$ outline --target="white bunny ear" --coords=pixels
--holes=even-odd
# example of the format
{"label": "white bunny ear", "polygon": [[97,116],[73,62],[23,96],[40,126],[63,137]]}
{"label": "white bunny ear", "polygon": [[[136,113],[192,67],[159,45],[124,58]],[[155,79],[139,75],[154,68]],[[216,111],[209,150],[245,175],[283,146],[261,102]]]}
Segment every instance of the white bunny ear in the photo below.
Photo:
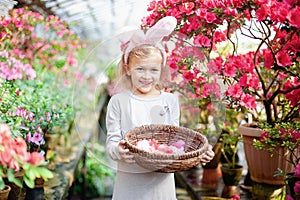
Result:
{"label": "white bunny ear", "polygon": [[130,39],[130,43],[135,46],[137,46],[139,44],[145,43],[144,42],[146,38],[145,39],[145,35],[144,32],[141,30],[137,30],[137,32],[136,30]]}
{"label": "white bunny ear", "polygon": [[158,43],[159,42],[166,36],[170,35],[174,30],[176,28],[177,22],[176,18],[172,16],[167,16],[161,19],[153,26],[146,32],[146,41],[151,43],[154,44]]}

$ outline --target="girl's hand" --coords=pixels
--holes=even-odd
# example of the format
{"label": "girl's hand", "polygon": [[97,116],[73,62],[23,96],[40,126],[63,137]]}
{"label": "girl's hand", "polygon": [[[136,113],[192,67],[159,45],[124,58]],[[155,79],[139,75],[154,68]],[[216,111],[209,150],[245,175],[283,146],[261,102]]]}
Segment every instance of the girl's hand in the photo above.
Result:
{"label": "girl's hand", "polygon": [[213,158],[215,154],[212,149],[212,147],[213,146],[209,145],[208,149],[205,153],[201,159],[201,163],[204,165],[206,165],[206,163],[210,162]]}
{"label": "girl's hand", "polygon": [[119,143],[118,148],[119,154],[122,160],[127,163],[135,163],[134,156],[125,146],[125,141],[123,140],[122,139]]}

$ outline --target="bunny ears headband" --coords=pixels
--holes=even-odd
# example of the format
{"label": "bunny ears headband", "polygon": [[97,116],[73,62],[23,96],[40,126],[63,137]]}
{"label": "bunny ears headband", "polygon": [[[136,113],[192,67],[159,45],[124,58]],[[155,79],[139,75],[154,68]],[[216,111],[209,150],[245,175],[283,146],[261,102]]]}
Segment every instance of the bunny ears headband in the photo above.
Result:
{"label": "bunny ears headband", "polygon": [[127,44],[127,45],[124,50],[124,63],[128,65],[128,60],[129,54],[133,49],[139,46],[146,44],[152,45],[159,49],[162,53],[163,59],[163,64],[165,67],[166,61],[166,53],[164,48],[160,43],[162,39],[166,36],[169,36],[175,28],[177,24],[177,21],[175,17],[169,16],[167,16],[161,19],[145,33],[141,30],[138,30],[133,33],[129,40],[122,44]]}

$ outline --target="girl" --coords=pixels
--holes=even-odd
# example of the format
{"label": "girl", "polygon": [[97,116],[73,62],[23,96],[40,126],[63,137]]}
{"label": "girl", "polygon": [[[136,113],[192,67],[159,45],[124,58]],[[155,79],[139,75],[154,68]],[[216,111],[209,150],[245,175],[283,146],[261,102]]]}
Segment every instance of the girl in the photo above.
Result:
{"label": "girl", "polygon": [[[113,195],[113,200],[176,200],[174,173],[164,173],[152,172],[137,165],[134,160],[134,156],[124,146],[124,135],[130,130],[138,126],[157,123],[162,124],[179,125],[179,105],[177,97],[173,94],[162,91],[162,84],[166,82],[168,75],[168,68],[165,64],[166,60],[165,52],[158,43],[146,39],[140,43],[131,41],[129,46],[125,50],[120,64],[121,70],[121,82],[123,86],[128,86],[126,90],[113,96],[108,103],[106,120],[107,130],[107,136],[106,147],[108,155],[114,160],[118,160],[118,166]],[[210,147],[206,154],[200,162],[207,163],[213,158],[214,154]]]}

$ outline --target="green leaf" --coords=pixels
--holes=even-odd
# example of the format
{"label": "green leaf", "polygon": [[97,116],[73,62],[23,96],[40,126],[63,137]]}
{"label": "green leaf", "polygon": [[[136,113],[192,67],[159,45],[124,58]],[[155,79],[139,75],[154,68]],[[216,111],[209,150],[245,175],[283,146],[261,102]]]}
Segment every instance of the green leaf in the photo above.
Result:
{"label": "green leaf", "polygon": [[50,178],[53,178],[53,173],[49,170],[48,169],[43,167],[39,167],[38,169],[37,167],[37,170],[41,177],[42,177],[46,180]]}
{"label": "green leaf", "polygon": [[5,186],[5,184],[1,176],[0,179],[0,190],[3,190]]}
{"label": "green leaf", "polygon": [[37,177],[36,176],[35,174],[36,174],[34,170],[32,168],[28,168],[25,172],[25,174],[29,179],[33,180]]}
{"label": "green leaf", "polygon": [[34,188],[34,180],[33,180],[29,178],[25,175],[23,178],[26,185],[30,188]]}

